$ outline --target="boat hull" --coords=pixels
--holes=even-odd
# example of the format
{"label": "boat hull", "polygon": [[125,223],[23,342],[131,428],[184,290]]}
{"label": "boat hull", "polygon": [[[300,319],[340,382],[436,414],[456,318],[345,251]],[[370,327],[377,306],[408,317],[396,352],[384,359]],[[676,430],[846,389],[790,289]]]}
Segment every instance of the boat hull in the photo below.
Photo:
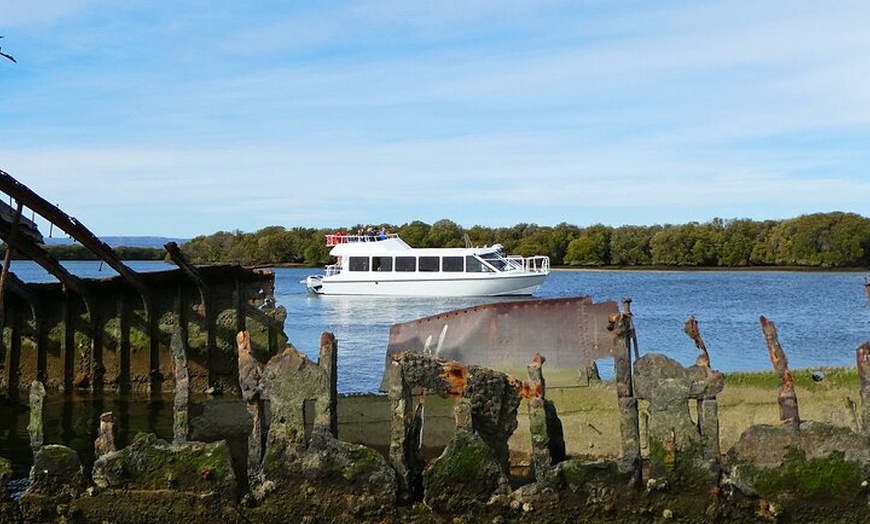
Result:
{"label": "boat hull", "polygon": [[317,294],[332,295],[372,295],[395,296],[528,296],[533,294],[548,276],[544,273],[526,274],[505,274],[497,276],[488,275],[484,278],[476,278],[469,276],[446,278],[421,278],[418,274],[412,279],[395,278],[395,274],[376,280],[364,280],[347,278],[343,275],[321,278],[318,283],[318,287],[309,287],[309,291]]}

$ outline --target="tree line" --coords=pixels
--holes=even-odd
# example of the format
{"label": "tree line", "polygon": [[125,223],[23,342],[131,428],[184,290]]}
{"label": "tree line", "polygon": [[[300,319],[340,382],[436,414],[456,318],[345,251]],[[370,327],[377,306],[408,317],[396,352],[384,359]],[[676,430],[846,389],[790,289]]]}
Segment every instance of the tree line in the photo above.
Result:
{"label": "tree line", "polygon": [[593,267],[615,266],[626,267],[719,267],[798,266],[825,268],[870,267],[870,219],[854,213],[830,212],[804,215],[786,220],[714,219],[706,223],[670,224],[646,226],[627,225],[615,227],[600,224],[584,227],[563,223],[551,227],[522,223],[510,227],[492,228],[475,225],[466,229],[447,218],[430,224],[417,220],[400,226],[390,224],[357,224],[351,227],[326,229],[272,226],[250,233],[238,231],[199,236],[185,243],[182,248],[194,263],[236,263],[244,265],[298,264],[316,266],[329,262],[329,249],[325,244],[325,235],[342,230],[352,233],[371,227],[397,233],[413,247],[461,247],[466,245],[466,236],[472,245],[503,244],[506,253],[528,256],[541,254],[548,255],[554,265]]}
{"label": "tree line", "polygon": [[[627,225],[615,227],[598,224],[582,228],[566,223],[550,226],[522,223],[509,227],[491,228],[476,225],[467,229],[448,219],[439,220],[431,224],[415,221],[398,226],[391,224],[357,224],[351,227],[324,229],[270,226],[252,233],[237,231],[198,236],[183,244],[182,249],[195,264],[235,263],[247,266],[293,264],[317,266],[330,262],[329,249],[325,244],[325,235],[342,230],[352,233],[371,227],[397,233],[409,244],[416,247],[461,247],[466,245],[466,237],[475,246],[502,244],[506,253],[527,256],[542,254],[549,256],[553,265],[584,267],[728,267],[798,266],[818,268],[870,268],[870,219],[854,213],[831,212],[804,215],[786,220],[714,219],[708,222],[643,226]],[[43,246],[58,260],[96,260],[96,256],[79,244]],[[163,248],[119,247],[114,249],[123,260],[163,260],[167,255]]]}

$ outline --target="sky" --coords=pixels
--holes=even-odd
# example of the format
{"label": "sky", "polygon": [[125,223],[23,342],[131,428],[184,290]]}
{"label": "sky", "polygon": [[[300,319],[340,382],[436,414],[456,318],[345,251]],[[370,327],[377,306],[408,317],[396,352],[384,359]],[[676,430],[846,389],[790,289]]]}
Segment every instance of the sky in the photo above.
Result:
{"label": "sky", "polygon": [[400,0],[366,1],[42,0],[27,2],[0,0],[0,47],[18,63],[0,58],[0,167],[100,235],[153,235],[183,238],[223,231],[253,232],[268,226],[316,228],[448,219],[462,226],[507,227],[522,223],[555,226],[678,224],[719,218],[783,219],[814,212],[844,211],[868,215],[870,203],[870,2],[763,1],[445,0],[431,2]]}

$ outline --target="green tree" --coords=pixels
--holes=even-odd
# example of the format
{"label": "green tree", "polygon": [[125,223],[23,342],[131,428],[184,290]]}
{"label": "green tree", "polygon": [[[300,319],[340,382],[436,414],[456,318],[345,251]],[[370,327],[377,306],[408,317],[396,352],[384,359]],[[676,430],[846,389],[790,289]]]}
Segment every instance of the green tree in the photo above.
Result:
{"label": "green tree", "polygon": [[466,231],[472,246],[490,246],[500,242],[495,230],[476,225]]}
{"label": "green tree", "polygon": [[[667,266],[703,266],[800,265],[822,267],[870,266],[870,219],[853,213],[833,212],[799,216],[790,220],[757,222],[747,219],[724,220],[719,217],[702,224],[695,222],[681,225],[625,226],[614,228],[598,224],[582,229],[564,222],[552,227],[521,223],[511,227],[491,228],[476,225],[467,231],[471,244],[479,246],[501,243],[506,253],[526,256],[547,254],[555,264],[633,266],[653,264]],[[181,248],[196,263],[218,263],[261,264],[302,263],[320,265],[330,262],[324,236],[337,229],[284,228],[270,225],[254,233],[224,232],[194,238]],[[442,219],[431,225],[417,220],[397,228],[387,224],[372,227],[396,231],[413,247],[452,247],[465,245],[463,228],[451,220]],[[51,246],[52,254],[61,259],[94,258],[93,254],[79,246]],[[137,257],[160,256],[155,253],[130,252],[124,256]],[[352,233],[369,226],[357,225],[347,230]]]}
{"label": "green tree", "polygon": [[442,219],[433,223],[423,241],[423,246],[428,247],[465,247],[464,237],[465,231],[457,224],[447,219]]}
{"label": "green tree", "polygon": [[546,250],[537,254],[544,254],[548,255],[553,263],[563,265],[569,243],[581,234],[581,228],[563,222],[556,225],[552,230],[548,230],[544,242]]}
{"label": "green tree", "polygon": [[564,260],[567,265],[597,266],[610,265],[610,242],[611,228],[598,224],[583,229],[578,237],[570,242],[567,247],[567,251]]}
{"label": "green tree", "polygon": [[870,220],[853,213],[833,212],[804,215],[780,222],[771,232],[767,240],[767,248],[774,258],[776,264],[823,267],[843,267],[867,264],[867,249],[870,245]]}
{"label": "green tree", "polygon": [[398,230],[400,237],[407,243],[413,247],[425,247],[425,239],[429,232],[431,226],[421,221],[415,221],[402,225]]}
{"label": "green tree", "polygon": [[550,230],[543,228],[536,230],[528,236],[521,239],[513,247],[509,253],[527,257],[549,253],[547,246],[551,238],[552,234]]}
{"label": "green tree", "polygon": [[293,248],[293,240],[292,235],[281,226],[271,226],[260,230],[254,235],[257,246],[256,258],[258,263],[275,264],[286,262],[292,259],[294,255]]}
{"label": "green tree", "polygon": [[667,266],[689,266],[694,265],[692,252],[696,240],[691,227],[667,224],[651,238],[650,245],[653,264]]}
{"label": "green tree", "polygon": [[652,259],[650,241],[657,232],[661,230],[661,226],[638,226],[624,225],[613,230],[611,234],[611,264],[622,266],[645,266],[652,264]]}
{"label": "green tree", "polygon": [[758,244],[763,237],[766,230],[764,223],[757,222],[749,219],[739,219],[725,222],[719,258],[720,265],[728,267],[741,267],[753,265],[753,254]]}

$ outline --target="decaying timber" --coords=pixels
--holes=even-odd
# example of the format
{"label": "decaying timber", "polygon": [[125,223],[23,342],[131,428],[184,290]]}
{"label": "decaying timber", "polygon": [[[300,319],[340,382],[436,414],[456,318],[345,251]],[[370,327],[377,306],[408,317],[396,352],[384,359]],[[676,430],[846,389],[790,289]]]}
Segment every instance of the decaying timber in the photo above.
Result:
{"label": "decaying timber", "polygon": [[[52,283],[25,283],[14,274],[15,259],[7,258],[0,276],[0,323],[6,334],[0,338],[0,397],[16,399],[32,380],[42,382],[48,391],[172,391],[175,371],[170,346],[173,330],[178,329],[179,349],[187,357],[191,391],[238,391],[235,335],[240,331],[251,332],[253,350],[266,358],[282,349],[287,340],[283,332],[284,308],[274,306],[274,275],[271,271],[246,269],[236,265],[192,266],[175,244],[167,246],[172,260],[181,268],[149,273],[137,273],[121,261],[117,253],[80,223],[0,169],[0,190],[17,204],[0,209],[0,239],[7,243],[7,253],[36,262],[59,281]],[[99,259],[118,274],[114,277],[98,279],[82,278],[72,274],[43,248],[35,222],[21,215],[41,217],[96,255]]]}

